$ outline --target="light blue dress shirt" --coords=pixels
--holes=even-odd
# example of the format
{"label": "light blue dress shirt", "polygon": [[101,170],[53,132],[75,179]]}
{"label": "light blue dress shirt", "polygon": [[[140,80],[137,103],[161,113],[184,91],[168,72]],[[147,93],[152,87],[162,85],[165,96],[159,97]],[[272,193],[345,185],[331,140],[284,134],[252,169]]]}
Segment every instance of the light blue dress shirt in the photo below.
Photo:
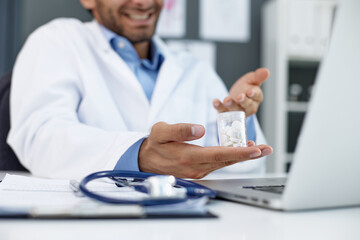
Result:
{"label": "light blue dress shirt", "polygon": [[[164,60],[164,56],[155,45],[153,41],[151,41],[149,52],[149,59],[140,59],[136,51],[131,42],[106,28],[101,25],[99,25],[104,35],[114,50],[126,63],[133,72],[142,86],[145,94],[150,102],[158,74],[161,66]],[[138,155],[140,147],[145,138],[138,141],[134,144],[121,156],[114,169],[115,170],[122,170],[139,171],[138,160]],[[255,124],[253,115],[246,119],[247,131],[247,136],[249,140],[256,141]]]}

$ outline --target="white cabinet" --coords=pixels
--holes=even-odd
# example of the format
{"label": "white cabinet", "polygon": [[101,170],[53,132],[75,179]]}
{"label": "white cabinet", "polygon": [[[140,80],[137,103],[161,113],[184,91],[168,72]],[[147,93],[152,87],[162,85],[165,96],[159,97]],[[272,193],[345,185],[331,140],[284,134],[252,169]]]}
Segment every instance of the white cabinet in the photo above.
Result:
{"label": "white cabinet", "polygon": [[327,49],[330,37],[332,22],[336,5],[336,0],[269,0],[264,5],[262,12],[262,66],[269,68],[271,72],[271,76],[263,86],[264,94],[264,100],[262,108],[262,125],[269,144],[274,147],[274,154],[267,161],[267,172],[285,173],[291,161],[296,142],[307,107],[317,70],[320,62]]}

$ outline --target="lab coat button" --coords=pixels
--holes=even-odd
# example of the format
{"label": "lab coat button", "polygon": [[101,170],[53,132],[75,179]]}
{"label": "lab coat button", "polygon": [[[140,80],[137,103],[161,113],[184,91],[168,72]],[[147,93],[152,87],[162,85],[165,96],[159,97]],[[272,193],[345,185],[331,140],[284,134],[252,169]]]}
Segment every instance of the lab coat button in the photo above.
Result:
{"label": "lab coat button", "polygon": [[125,47],[125,43],[121,41],[118,43],[118,47],[120,48],[124,48]]}

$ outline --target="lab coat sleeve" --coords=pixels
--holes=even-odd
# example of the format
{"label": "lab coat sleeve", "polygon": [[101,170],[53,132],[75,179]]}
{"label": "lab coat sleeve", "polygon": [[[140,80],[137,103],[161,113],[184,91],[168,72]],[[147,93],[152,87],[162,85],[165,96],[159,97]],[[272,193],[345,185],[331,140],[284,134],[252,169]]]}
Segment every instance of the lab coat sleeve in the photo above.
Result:
{"label": "lab coat sleeve", "polygon": [[[206,128],[207,132],[207,146],[219,146],[216,121],[217,117],[217,112],[212,105],[213,99],[217,98],[222,101],[228,94],[228,92],[223,82],[213,69],[209,69],[205,72],[209,73],[208,79],[211,79],[211,84],[208,84],[209,99],[208,100],[209,103],[208,124]],[[265,173],[265,163],[266,157],[262,157],[262,158],[239,163],[217,170],[217,172],[222,172],[248,174],[261,174]],[[256,137],[256,145],[266,144],[266,141],[264,135],[257,119],[256,115],[254,115],[254,121]]]}
{"label": "lab coat sleeve", "polygon": [[77,75],[76,63],[71,51],[61,39],[47,32],[40,29],[30,36],[18,57],[14,69],[11,90],[11,128],[8,138],[9,145],[13,148],[21,163],[36,176],[56,178],[80,178],[89,173],[102,170],[112,170],[119,159],[128,148],[140,139],[145,137],[148,133],[134,132],[118,132],[105,130],[84,124],[78,118],[77,111],[82,99],[84,85]]}

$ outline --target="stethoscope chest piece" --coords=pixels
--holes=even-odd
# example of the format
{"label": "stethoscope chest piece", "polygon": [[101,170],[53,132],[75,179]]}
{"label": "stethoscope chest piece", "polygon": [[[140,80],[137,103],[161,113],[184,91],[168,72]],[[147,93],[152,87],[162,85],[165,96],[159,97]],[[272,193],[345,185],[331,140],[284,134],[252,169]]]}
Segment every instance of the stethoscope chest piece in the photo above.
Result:
{"label": "stethoscope chest piece", "polygon": [[166,198],[164,199],[174,198],[181,199],[186,198],[186,189],[182,188],[176,188],[174,187],[176,183],[176,179],[174,176],[168,175],[156,175],[158,176],[154,176],[148,177],[145,181],[145,183],[148,183],[149,194],[151,198],[158,199],[159,199]]}

